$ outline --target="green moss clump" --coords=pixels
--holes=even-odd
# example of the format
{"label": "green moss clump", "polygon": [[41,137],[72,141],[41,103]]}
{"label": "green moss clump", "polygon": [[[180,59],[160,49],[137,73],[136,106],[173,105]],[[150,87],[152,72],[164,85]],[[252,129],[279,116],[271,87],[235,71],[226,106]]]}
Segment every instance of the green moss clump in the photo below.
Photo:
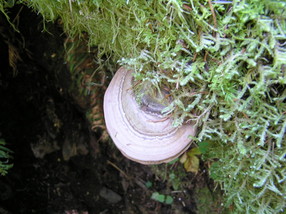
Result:
{"label": "green moss clump", "polygon": [[141,81],[149,80],[156,88],[163,84],[169,88],[174,101],[164,111],[173,114],[175,127],[186,121],[194,121],[201,129],[196,141],[208,142],[210,146],[205,158],[213,161],[210,171],[212,177],[222,185],[226,196],[225,206],[233,206],[236,213],[277,213],[285,211],[286,203],[286,148],[285,144],[286,114],[286,0],[237,0],[229,1],[219,0],[215,1],[199,0],[82,0],[21,0],[50,21],[60,18],[65,30],[71,37],[86,32],[89,36],[89,46],[96,46],[98,51],[97,57],[99,64],[109,57],[113,60],[136,71],[135,78]]}

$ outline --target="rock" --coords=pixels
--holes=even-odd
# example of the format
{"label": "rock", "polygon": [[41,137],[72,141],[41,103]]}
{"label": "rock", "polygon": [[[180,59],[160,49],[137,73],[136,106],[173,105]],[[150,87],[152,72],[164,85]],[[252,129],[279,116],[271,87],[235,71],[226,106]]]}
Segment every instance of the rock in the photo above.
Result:
{"label": "rock", "polygon": [[105,187],[104,187],[102,188],[101,189],[99,195],[110,203],[113,204],[117,203],[122,200],[122,197],[118,194],[111,190]]}

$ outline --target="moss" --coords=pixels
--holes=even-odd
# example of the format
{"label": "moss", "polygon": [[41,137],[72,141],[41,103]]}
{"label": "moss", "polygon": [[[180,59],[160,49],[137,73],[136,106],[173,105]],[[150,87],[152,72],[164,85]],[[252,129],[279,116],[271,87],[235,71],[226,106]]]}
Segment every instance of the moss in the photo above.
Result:
{"label": "moss", "polygon": [[225,206],[233,206],[236,213],[280,213],[285,209],[286,181],[285,173],[286,151],[285,147],[286,111],[286,49],[285,45],[286,37],[286,2],[282,0],[244,0],[222,1],[190,0],[186,1],[176,0],[68,0],[22,0],[49,21],[60,18],[66,32],[72,37],[86,32],[89,36],[89,46],[96,46],[98,63],[104,63],[103,59],[109,58],[135,70],[136,79],[149,81],[156,87],[166,84],[174,100],[164,111],[173,114],[175,127],[186,121],[194,121],[201,129],[196,141],[208,142],[209,148],[204,157],[214,162],[210,169],[211,176],[220,183],[225,191]]}
{"label": "moss", "polygon": [[219,191],[210,191],[209,188],[205,187],[201,188],[196,189],[195,195],[197,207],[197,213],[221,213],[225,214],[230,213],[232,212],[229,210],[223,210],[220,203],[218,202],[221,202],[221,193],[220,195]]}

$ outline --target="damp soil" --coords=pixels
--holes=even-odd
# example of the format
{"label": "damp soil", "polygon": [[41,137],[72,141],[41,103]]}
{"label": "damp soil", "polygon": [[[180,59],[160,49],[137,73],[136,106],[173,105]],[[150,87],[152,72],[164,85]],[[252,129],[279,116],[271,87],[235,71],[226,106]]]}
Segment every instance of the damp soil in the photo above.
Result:
{"label": "damp soil", "polygon": [[[150,214],[161,213],[165,214],[182,213],[221,213],[219,206],[220,200],[214,199],[213,186],[202,163],[199,174],[185,173],[180,163],[166,164],[154,167],[138,164],[123,157],[110,140],[106,142],[100,142],[100,134],[91,130],[90,125],[86,118],[86,112],[68,90],[71,83],[70,75],[63,56],[66,36],[62,31],[59,23],[43,23],[42,18],[24,6],[19,5],[9,10],[9,16],[20,32],[14,30],[2,14],[0,18],[0,72],[0,138],[5,139],[8,148],[13,151],[10,162],[14,164],[6,176],[0,176],[0,213],[71,213],[128,214],[137,213]],[[154,192],[170,196],[174,199],[172,203],[162,203],[150,198]],[[184,176],[176,180],[179,176],[178,172],[183,172]]]}

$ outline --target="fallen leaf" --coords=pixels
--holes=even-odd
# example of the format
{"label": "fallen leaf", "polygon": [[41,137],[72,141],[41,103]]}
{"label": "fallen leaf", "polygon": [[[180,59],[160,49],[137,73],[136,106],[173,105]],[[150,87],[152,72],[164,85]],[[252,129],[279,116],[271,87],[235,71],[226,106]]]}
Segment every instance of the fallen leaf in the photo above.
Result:
{"label": "fallen leaf", "polygon": [[184,167],[187,172],[190,172],[197,173],[199,169],[199,158],[196,156],[190,156],[192,157],[188,157],[186,161],[184,163]]}

